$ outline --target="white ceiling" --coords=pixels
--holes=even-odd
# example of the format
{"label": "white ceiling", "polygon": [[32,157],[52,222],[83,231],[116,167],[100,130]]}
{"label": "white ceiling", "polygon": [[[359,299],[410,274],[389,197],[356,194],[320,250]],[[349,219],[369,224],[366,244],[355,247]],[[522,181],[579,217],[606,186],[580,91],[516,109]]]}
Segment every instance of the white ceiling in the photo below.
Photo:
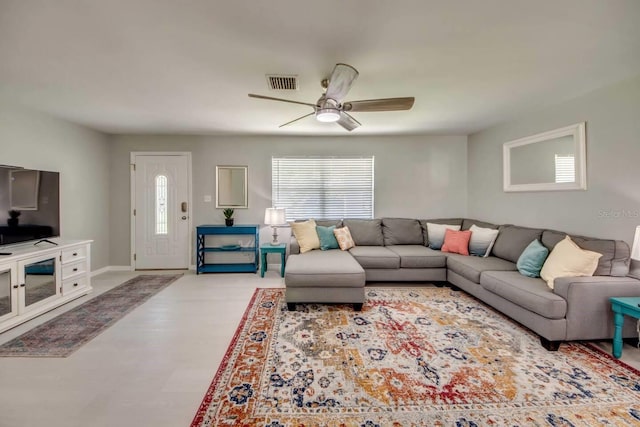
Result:
{"label": "white ceiling", "polygon": [[[410,112],[352,113],[363,125],[350,134],[467,134],[640,73],[640,0],[321,0],[0,0],[0,96],[67,120],[109,133],[267,134],[286,135],[347,134],[338,124],[317,122],[311,117],[279,130],[278,125],[311,112],[309,107],[248,98],[248,92],[314,103],[321,94],[320,80],[328,76],[336,62],[346,62],[361,72],[346,100],[415,96],[415,105]],[[267,90],[266,73],[298,74],[301,88],[297,93],[280,93]]]}

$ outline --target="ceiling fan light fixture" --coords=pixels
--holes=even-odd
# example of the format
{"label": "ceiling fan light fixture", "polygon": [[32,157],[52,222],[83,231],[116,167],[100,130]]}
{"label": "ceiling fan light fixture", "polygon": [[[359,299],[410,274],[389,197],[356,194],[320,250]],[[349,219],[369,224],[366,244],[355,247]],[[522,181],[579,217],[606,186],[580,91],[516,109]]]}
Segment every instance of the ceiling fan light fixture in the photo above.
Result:
{"label": "ceiling fan light fixture", "polygon": [[337,122],[340,118],[340,114],[338,109],[330,108],[325,108],[317,110],[316,116],[317,120],[323,122]]}

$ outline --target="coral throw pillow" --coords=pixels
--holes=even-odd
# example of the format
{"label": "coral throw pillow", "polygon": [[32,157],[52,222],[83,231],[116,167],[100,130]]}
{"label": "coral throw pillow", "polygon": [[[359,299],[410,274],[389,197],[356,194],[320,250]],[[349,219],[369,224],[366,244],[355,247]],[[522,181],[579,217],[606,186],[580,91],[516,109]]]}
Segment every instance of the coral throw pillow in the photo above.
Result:
{"label": "coral throw pillow", "polygon": [[353,239],[347,226],[343,227],[334,229],[333,232],[339,245],[340,249],[344,251],[356,246]]}
{"label": "coral throw pillow", "polygon": [[567,235],[564,240],[560,241],[553,249],[546,260],[540,273],[541,278],[546,281],[548,286],[554,290],[554,282],[556,278],[565,277],[592,276],[597,267],[602,254],[595,252],[582,249]]}
{"label": "coral throw pillow", "polygon": [[290,224],[293,233],[300,247],[300,253],[308,252],[314,249],[320,249],[320,241],[317,233],[315,220],[312,219],[304,222],[291,222]]}
{"label": "coral throw pillow", "polygon": [[449,229],[445,230],[444,242],[440,251],[444,252],[455,253],[468,256],[469,252],[468,247],[472,232],[468,230],[462,231],[457,231]]}

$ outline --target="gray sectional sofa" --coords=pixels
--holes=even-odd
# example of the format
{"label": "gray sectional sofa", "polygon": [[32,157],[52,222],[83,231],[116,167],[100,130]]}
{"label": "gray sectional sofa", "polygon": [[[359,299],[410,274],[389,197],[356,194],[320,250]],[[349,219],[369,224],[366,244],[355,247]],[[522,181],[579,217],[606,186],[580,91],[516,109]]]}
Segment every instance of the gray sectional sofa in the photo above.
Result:
{"label": "gray sectional sofa", "polygon": [[[296,240],[292,237],[285,276],[286,298],[290,310],[298,303],[353,303],[358,310],[364,301],[364,287],[367,282],[448,282],[470,294],[537,333],[546,349],[557,349],[561,341],[606,339],[613,338],[613,317],[608,298],[614,296],[640,296],[640,280],[628,276],[630,257],[629,245],[622,241],[570,236],[582,248],[603,254],[593,277],[568,277],[556,279],[554,289],[550,289],[542,279],[524,276],[517,271],[516,262],[528,244],[536,238],[550,250],[567,235],[558,231],[507,225],[500,226],[476,220],[456,218],[425,220],[394,218],[368,220],[316,221],[318,225],[348,226],[356,246],[348,251],[334,249],[325,251],[317,250],[301,254]],[[466,256],[430,249],[426,222],[459,225],[465,231],[474,224],[479,227],[499,229],[499,233],[489,257]],[[635,324],[626,321],[623,337],[636,337]]]}

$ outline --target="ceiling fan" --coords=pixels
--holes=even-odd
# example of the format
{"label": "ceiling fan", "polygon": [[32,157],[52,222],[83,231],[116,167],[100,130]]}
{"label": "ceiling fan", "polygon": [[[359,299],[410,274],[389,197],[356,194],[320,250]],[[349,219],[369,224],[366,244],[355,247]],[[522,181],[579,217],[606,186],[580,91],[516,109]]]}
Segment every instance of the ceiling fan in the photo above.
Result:
{"label": "ceiling fan", "polygon": [[351,112],[375,112],[408,110],[412,108],[415,98],[411,97],[377,99],[353,101],[343,101],[359,73],[354,67],[339,62],[334,68],[330,77],[322,80],[321,85],[325,91],[314,104],[254,94],[248,94],[249,97],[304,105],[312,107],[315,111],[278,126],[283,127],[315,114],[316,119],[321,122],[336,122],[346,130],[351,131],[362,125],[348,113]]}

